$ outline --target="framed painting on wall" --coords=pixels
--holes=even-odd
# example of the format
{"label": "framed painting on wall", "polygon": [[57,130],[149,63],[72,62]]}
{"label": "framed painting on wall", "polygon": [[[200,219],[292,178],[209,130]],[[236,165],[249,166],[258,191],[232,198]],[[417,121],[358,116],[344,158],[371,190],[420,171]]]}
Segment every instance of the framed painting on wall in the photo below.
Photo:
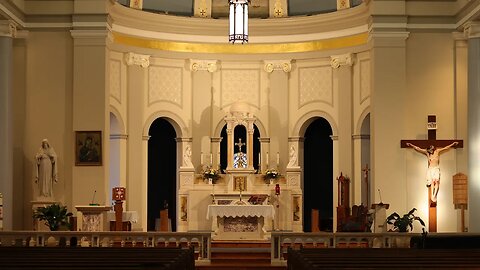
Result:
{"label": "framed painting on wall", "polygon": [[102,136],[101,131],[75,131],[75,166],[102,166]]}

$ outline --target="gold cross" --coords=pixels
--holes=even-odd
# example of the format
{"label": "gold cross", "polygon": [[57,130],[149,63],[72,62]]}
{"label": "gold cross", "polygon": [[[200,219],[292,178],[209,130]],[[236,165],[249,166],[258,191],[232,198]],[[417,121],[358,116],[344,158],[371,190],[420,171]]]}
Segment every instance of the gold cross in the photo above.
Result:
{"label": "gold cross", "polygon": [[242,139],[240,138],[239,137],[239,142],[234,144],[239,147],[239,152],[242,152],[242,146],[246,145],[244,144],[246,143],[242,143]]}

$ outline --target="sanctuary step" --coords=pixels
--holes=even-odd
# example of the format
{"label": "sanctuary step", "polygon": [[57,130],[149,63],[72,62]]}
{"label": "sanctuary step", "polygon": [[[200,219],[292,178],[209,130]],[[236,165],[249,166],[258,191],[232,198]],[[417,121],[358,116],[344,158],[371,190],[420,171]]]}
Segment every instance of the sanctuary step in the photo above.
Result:
{"label": "sanctuary step", "polygon": [[264,269],[285,270],[287,266],[282,264],[274,265],[271,264],[271,246],[270,241],[213,241],[211,244],[211,263],[197,264],[195,268],[204,270],[211,269],[247,270]]}

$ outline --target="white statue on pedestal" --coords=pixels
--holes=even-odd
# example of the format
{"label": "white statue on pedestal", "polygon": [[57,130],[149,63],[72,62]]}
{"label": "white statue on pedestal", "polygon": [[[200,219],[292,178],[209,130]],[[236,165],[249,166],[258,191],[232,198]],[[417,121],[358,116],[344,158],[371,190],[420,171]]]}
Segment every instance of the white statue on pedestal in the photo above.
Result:
{"label": "white statue on pedestal", "polygon": [[53,198],[53,182],[58,182],[57,173],[57,156],[53,148],[49,144],[48,140],[44,139],[40,148],[38,152],[35,157],[36,161],[35,183],[38,183],[38,188],[40,197]]}
{"label": "white statue on pedestal", "polygon": [[185,151],[183,155],[183,166],[186,167],[192,168],[193,166],[191,159],[192,153],[190,145],[187,145],[185,149]]}
{"label": "white statue on pedestal", "polygon": [[289,158],[289,162],[287,166],[288,167],[295,167],[297,164],[297,155],[295,149],[295,148],[293,145],[290,147]]}

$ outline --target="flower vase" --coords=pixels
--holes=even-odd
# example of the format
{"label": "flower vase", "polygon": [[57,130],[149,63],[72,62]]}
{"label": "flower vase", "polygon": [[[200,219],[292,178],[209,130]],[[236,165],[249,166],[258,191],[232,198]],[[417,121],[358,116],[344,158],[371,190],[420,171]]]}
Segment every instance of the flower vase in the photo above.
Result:
{"label": "flower vase", "polygon": [[213,179],[212,178],[208,178],[208,184],[213,184]]}

